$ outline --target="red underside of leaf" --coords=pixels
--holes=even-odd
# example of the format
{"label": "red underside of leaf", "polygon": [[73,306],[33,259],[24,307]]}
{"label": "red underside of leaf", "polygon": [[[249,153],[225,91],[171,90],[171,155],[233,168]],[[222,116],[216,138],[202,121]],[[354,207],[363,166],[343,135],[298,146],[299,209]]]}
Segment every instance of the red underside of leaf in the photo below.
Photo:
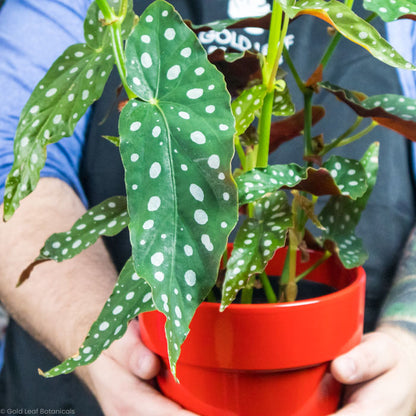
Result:
{"label": "red underside of leaf", "polygon": [[[304,111],[302,110],[292,116],[280,121],[272,123],[271,129],[270,148],[270,152],[274,151],[282,144],[302,134],[304,126]],[[312,125],[314,125],[324,117],[325,113],[325,109],[320,106],[313,106],[312,111]]]}

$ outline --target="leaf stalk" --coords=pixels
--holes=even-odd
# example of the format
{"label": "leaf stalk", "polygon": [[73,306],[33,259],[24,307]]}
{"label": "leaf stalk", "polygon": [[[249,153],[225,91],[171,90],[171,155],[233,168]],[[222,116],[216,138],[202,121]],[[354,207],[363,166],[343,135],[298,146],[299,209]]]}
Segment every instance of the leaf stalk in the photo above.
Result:
{"label": "leaf stalk", "polygon": [[277,303],[278,301],[277,297],[270,282],[269,278],[265,272],[262,272],[259,276],[261,282],[263,287],[264,292],[269,303]]}
{"label": "leaf stalk", "polygon": [[136,97],[136,94],[133,93],[128,86],[126,78],[125,56],[123,42],[121,32],[121,25],[127,11],[127,2],[123,0],[120,16],[115,15],[113,10],[110,7],[107,0],[96,0],[97,4],[104,16],[106,22],[110,27],[111,38],[113,51],[115,59],[115,63],[118,70],[121,81],[129,99]]}
{"label": "leaf stalk", "polygon": [[352,136],[345,138],[340,138],[343,136],[341,136],[333,142],[326,146],[324,148],[320,153],[320,155],[324,155],[325,154],[330,150],[331,150],[336,147],[341,147],[350,144],[366,135],[374,129],[378,124],[376,121],[372,121],[371,124],[356,134]]}

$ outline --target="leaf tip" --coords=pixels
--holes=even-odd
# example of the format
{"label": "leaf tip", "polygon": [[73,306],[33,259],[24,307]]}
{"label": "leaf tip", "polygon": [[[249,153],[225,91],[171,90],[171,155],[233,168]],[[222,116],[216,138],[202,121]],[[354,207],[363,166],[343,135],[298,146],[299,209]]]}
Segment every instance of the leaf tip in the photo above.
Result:
{"label": "leaf tip", "polygon": [[30,264],[21,274],[17,283],[16,286],[17,287],[21,286],[30,276],[33,270],[37,265],[46,261],[48,261],[51,259],[40,258],[38,257],[35,261]]}
{"label": "leaf tip", "polygon": [[5,201],[4,205],[3,218],[3,222],[5,222],[9,221],[12,217],[14,213],[14,210],[10,210],[7,206],[8,205]]}

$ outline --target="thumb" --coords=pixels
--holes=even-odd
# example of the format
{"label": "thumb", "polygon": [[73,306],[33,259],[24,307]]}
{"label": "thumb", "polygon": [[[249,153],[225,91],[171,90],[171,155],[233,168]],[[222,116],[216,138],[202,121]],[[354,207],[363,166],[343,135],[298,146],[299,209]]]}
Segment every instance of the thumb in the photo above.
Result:
{"label": "thumb", "polygon": [[127,330],[123,337],[112,344],[105,353],[121,365],[129,370],[131,373],[144,380],[149,380],[155,377],[160,371],[160,359],[148,349],[142,342],[140,337],[139,324],[138,320],[132,320],[129,325]]}
{"label": "thumb", "polygon": [[384,373],[394,367],[397,362],[397,348],[393,339],[387,334],[380,332],[374,332],[364,336],[362,342],[357,346],[347,353],[336,358],[331,364],[331,373],[338,381],[344,384],[355,384],[364,382],[372,379]]}

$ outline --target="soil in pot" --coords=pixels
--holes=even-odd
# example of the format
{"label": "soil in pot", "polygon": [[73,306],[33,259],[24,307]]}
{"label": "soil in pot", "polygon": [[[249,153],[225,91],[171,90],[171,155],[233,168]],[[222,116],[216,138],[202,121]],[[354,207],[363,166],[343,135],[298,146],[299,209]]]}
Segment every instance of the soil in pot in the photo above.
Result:
{"label": "soil in pot", "polygon": [[[316,298],[323,296],[336,292],[335,288],[331,286],[326,284],[305,279],[301,279],[297,284],[298,290],[296,300],[305,300],[309,299]],[[268,303],[267,299],[262,288],[253,288],[253,294],[252,303],[257,304]],[[269,279],[275,293],[278,294],[279,292],[279,276],[269,276]],[[221,294],[219,290],[216,287],[214,291],[217,302],[220,302]],[[240,304],[241,295],[240,291],[234,302],[234,303]]]}

